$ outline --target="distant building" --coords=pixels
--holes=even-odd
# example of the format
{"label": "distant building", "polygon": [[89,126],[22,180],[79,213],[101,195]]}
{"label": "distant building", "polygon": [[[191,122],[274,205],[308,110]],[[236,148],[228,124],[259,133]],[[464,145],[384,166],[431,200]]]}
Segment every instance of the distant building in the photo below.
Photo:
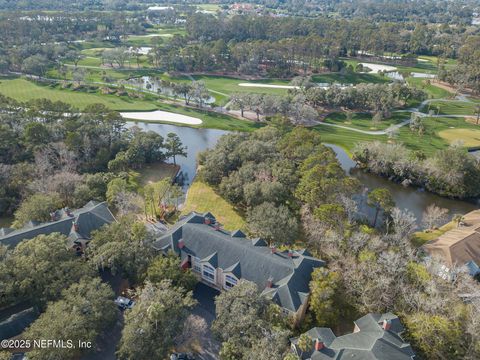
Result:
{"label": "distant building", "polygon": [[410,360],[416,357],[410,345],[404,342],[401,336],[404,329],[398,317],[391,313],[381,314],[374,314],[370,313],[355,321],[355,325],[353,333],[348,334],[336,337],[330,328],[313,328],[306,333],[311,338],[312,343],[308,350],[304,352],[298,347],[298,338],[291,338],[291,350],[303,360],[349,360],[353,359],[360,360]]}
{"label": "distant building", "polygon": [[249,239],[239,230],[230,233],[220,228],[213,215],[209,213],[201,214],[193,212],[180,220],[172,229],[158,238],[154,245],[156,249],[165,253],[172,250],[180,256],[182,268],[191,268],[204,283],[219,290],[227,290],[235,286],[240,279],[246,279],[256,284],[263,294],[280,306],[285,314],[291,315],[298,321],[303,318],[308,303],[309,293],[309,284],[312,272],[315,268],[324,266],[324,262],[311,256],[306,250],[298,251],[278,251],[275,247],[271,247],[262,239]]}
{"label": "distant building", "polygon": [[68,237],[69,242],[69,246],[78,251],[82,251],[90,239],[91,232],[100,228],[104,225],[112,223],[116,220],[105,202],[100,202],[90,201],[82,208],[75,210],[64,208],[51,213],[51,221],[43,223],[31,221],[21,229],[0,228],[0,244],[10,247],[16,247],[21,241],[31,239],[39,235],[46,235],[54,233],[59,233]]}
{"label": "distant building", "polygon": [[450,277],[450,271],[456,267],[466,266],[470,274],[473,276],[480,274],[480,210],[475,210],[463,216],[463,219],[459,227],[446,232],[437,238],[425,244],[423,248],[430,256],[438,259],[445,265],[441,272],[443,277]]}

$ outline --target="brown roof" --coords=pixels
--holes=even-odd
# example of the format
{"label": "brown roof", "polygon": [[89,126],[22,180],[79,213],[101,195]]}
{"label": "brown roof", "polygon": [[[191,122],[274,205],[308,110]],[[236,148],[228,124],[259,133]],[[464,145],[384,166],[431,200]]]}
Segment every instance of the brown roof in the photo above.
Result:
{"label": "brown roof", "polygon": [[461,266],[472,260],[477,264],[480,264],[480,210],[476,210],[464,215],[464,225],[458,228],[448,231],[436,239],[431,241],[423,246],[432,256],[441,257],[450,267],[457,265]]}

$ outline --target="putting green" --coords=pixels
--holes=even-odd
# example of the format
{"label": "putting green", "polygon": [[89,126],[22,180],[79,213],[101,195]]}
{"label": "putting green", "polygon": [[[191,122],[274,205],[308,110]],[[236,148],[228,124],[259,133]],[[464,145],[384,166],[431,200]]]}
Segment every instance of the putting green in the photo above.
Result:
{"label": "putting green", "polygon": [[450,143],[457,141],[462,141],[466,147],[473,147],[480,146],[480,130],[472,129],[447,129],[439,132],[438,135]]}

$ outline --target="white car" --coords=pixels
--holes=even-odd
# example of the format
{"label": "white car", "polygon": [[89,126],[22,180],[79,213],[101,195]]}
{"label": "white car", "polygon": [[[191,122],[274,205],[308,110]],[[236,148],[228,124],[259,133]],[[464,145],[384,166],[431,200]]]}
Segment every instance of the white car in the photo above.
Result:
{"label": "white car", "polygon": [[119,308],[123,310],[127,309],[131,309],[134,305],[135,303],[136,302],[132,300],[125,297],[120,296],[116,298],[114,302]]}

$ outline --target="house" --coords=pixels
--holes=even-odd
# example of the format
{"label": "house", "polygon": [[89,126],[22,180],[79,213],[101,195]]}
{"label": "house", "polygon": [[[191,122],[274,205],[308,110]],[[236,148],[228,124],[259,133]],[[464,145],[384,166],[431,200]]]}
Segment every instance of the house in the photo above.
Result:
{"label": "house", "polygon": [[0,229],[0,244],[10,247],[14,247],[24,240],[31,239],[39,235],[46,235],[54,233],[59,233],[68,237],[69,243],[69,247],[81,252],[90,239],[91,232],[100,228],[104,225],[112,223],[115,219],[105,202],[90,201],[82,208],[75,210],[64,208],[51,213],[51,221],[43,223],[39,223],[31,221],[21,229],[4,228]]}
{"label": "house", "polygon": [[298,345],[298,338],[290,339],[292,352],[296,354],[303,360],[342,360],[346,359],[367,360],[410,360],[416,357],[410,345],[404,342],[400,335],[404,329],[398,317],[391,313],[381,314],[376,314],[370,313],[355,321],[355,326],[352,333],[336,337],[330,328],[313,328],[306,333],[313,342],[307,351],[302,351]]}
{"label": "house", "polygon": [[448,231],[437,238],[425,244],[423,248],[430,256],[441,260],[443,264],[442,274],[444,278],[448,277],[451,270],[458,266],[465,266],[470,274],[474,276],[479,274],[480,258],[480,210],[475,210],[463,216],[463,220],[459,227]]}
{"label": "house", "polygon": [[275,247],[271,247],[262,239],[248,239],[240,230],[229,232],[222,229],[213,215],[209,213],[201,214],[193,212],[183,218],[171,229],[159,237],[154,244],[155,249],[164,253],[173,251],[180,256],[182,268],[191,268],[200,280],[211,287],[221,290],[227,290],[236,285],[240,279],[245,279],[256,284],[263,294],[280,306],[286,315],[291,315],[299,322],[303,317],[308,303],[311,274],[315,268],[324,266],[324,262],[311,256],[306,250],[298,251],[278,251]]}

